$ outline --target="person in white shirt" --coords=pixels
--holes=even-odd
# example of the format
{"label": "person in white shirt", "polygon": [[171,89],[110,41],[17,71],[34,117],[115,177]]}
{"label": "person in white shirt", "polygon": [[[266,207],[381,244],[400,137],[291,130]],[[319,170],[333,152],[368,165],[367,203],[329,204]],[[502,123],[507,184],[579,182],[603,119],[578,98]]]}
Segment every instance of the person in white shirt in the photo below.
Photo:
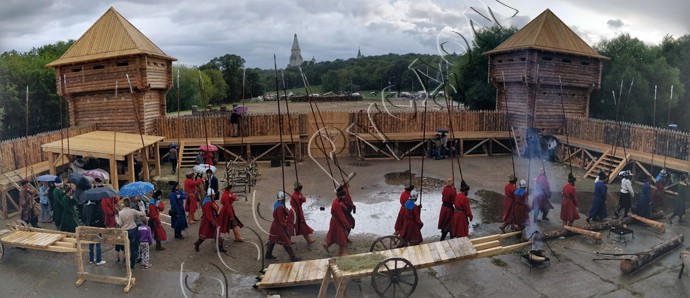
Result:
{"label": "person in white shirt", "polygon": [[631,207],[632,198],[634,197],[634,191],[632,185],[631,179],[633,174],[629,171],[624,171],[619,174],[622,178],[621,183],[621,187],[619,200],[617,210],[614,215],[618,218],[622,209],[623,211],[623,217],[627,217]]}
{"label": "person in white shirt", "polygon": [[137,225],[137,217],[146,218],[146,214],[143,212],[129,207],[131,203],[129,198],[125,198],[123,201],[124,208],[117,213],[116,218],[117,224],[124,230],[128,232],[130,251],[130,266],[133,270],[139,255],[139,235]]}

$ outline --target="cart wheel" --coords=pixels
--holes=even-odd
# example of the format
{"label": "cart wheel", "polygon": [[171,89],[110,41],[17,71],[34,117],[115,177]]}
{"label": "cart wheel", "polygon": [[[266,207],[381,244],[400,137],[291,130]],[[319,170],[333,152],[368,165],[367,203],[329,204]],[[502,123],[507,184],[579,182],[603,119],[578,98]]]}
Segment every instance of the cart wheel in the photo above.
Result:
{"label": "cart wheel", "polygon": [[405,240],[397,236],[393,235],[388,235],[390,236],[385,236],[377,238],[370,246],[369,252],[380,251],[388,250],[397,248],[407,246],[407,244]]}
{"label": "cart wheel", "polygon": [[416,269],[407,259],[396,257],[386,259],[381,262],[374,268],[372,278],[372,285],[376,293],[381,297],[410,297],[416,288],[418,280]]}
{"label": "cart wheel", "polygon": [[4,247],[2,243],[0,241],[0,262],[3,259],[4,255]]}

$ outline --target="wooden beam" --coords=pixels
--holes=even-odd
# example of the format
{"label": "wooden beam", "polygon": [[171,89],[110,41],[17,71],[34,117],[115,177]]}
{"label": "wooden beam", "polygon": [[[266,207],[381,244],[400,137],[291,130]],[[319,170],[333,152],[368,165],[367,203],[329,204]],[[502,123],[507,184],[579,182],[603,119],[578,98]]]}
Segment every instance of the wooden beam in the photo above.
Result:
{"label": "wooden beam", "polygon": [[148,156],[148,151],[147,147],[145,147],[140,150],[140,154],[144,156],[140,156],[143,164],[142,170],[143,168],[143,181],[150,181],[151,176],[150,175],[150,168]]}
{"label": "wooden beam", "polygon": [[110,175],[111,181],[110,181],[112,186],[115,191],[119,191],[119,179],[118,174],[117,163],[116,158],[112,157],[109,159]]}
{"label": "wooden beam", "polygon": [[226,148],[223,147],[219,145],[217,145],[217,147],[230,155],[243,162],[246,162],[246,160],[242,157],[232,152]]}
{"label": "wooden beam", "polygon": [[[162,176],[160,160],[161,160],[160,151],[160,142],[157,142],[153,145],[154,149],[154,154],[155,160],[154,162],[156,175],[158,176]],[[178,156],[178,162],[177,169],[179,172],[179,165],[181,161],[181,155]]]}
{"label": "wooden beam", "polygon": [[126,174],[126,177],[129,182],[135,182],[135,176],[134,161],[134,157],[133,153],[132,153],[127,156],[128,158],[128,166],[127,164],[128,170]]}
{"label": "wooden beam", "polygon": [[401,159],[405,157],[405,156],[409,154],[414,150],[418,148],[426,143],[425,141],[421,141],[421,142],[414,146],[410,149],[404,153],[400,156]]}
{"label": "wooden beam", "polygon": [[258,156],[252,159],[252,162],[255,162],[262,157],[266,155],[270,152],[281,145],[280,144],[279,142],[278,144],[276,144],[266,151]]}
{"label": "wooden beam", "polygon": [[485,139],[483,140],[478,144],[473,147],[466,152],[464,152],[464,154],[468,154],[478,148],[484,144],[488,141],[490,141],[490,139]]}
{"label": "wooden beam", "polygon": [[3,218],[6,219],[8,218],[8,214],[7,197],[8,195],[6,191],[2,191],[2,210]]}
{"label": "wooden beam", "polygon": [[[49,174],[52,175],[56,175],[55,157],[55,153],[50,152],[48,153],[49,169]],[[62,158],[62,156],[59,157]]]}

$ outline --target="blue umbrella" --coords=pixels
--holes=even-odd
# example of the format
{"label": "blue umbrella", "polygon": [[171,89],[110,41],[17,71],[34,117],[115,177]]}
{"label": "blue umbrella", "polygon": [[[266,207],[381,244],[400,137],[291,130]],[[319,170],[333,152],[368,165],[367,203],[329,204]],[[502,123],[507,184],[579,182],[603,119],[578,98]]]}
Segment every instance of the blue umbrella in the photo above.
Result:
{"label": "blue umbrella", "polygon": [[153,192],[155,187],[152,183],[140,181],[136,181],[138,182],[133,182],[126,185],[122,187],[119,191],[120,196],[132,197],[144,195],[148,193]]}
{"label": "blue umbrella", "polygon": [[41,175],[36,178],[35,181],[42,182],[54,182],[57,177],[58,176],[52,175]]}
{"label": "blue umbrella", "polygon": [[99,187],[97,188],[93,188],[82,192],[79,198],[79,204],[83,204],[89,201],[99,201],[106,198],[116,197],[118,195],[114,189],[107,187]]}

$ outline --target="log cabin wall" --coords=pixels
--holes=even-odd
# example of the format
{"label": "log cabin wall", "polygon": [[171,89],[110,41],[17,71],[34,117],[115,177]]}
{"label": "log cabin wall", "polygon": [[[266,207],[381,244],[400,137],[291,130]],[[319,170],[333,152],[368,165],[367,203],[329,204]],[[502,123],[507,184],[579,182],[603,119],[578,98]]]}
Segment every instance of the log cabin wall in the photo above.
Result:
{"label": "log cabin wall", "polygon": [[[559,134],[563,132],[564,120],[564,109],[566,115],[587,117],[589,113],[589,99],[592,89],[600,87],[602,62],[600,59],[563,53],[546,52],[530,49],[492,54],[489,60],[489,79],[497,89],[496,102],[496,107],[499,112],[509,111],[509,117],[510,125],[522,130],[529,127],[536,127],[546,132]],[[561,105],[561,84],[563,89],[563,105]]]}
{"label": "log cabin wall", "polygon": [[140,68],[144,56],[132,56],[106,60],[68,65],[63,65],[58,67],[56,73],[58,95],[63,96],[75,96],[85,93],[112,90],[113,94],[117,83],[119,92],[129,92],[129,88],[126,76],[128,73],[133,89],[143,89],[142,79]]}

